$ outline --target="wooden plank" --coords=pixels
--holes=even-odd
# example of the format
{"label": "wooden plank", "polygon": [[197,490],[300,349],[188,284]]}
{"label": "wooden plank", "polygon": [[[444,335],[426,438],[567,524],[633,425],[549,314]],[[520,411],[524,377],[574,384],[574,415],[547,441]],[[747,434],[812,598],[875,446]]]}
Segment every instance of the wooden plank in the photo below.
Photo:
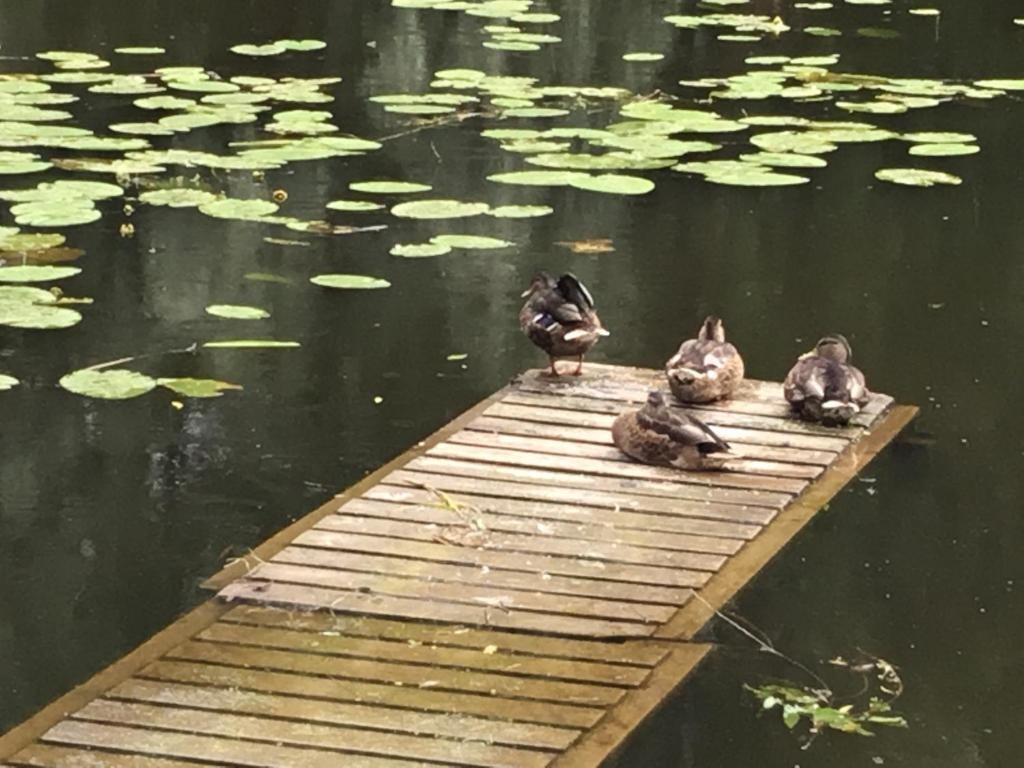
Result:
{"label": "wooden plank", "polygon": [[630,603],[642,603],[679,606],[692,596],[692,592],[687,589],[654,586],[605,580],[564,577],[533,570],[514,570],[468,567],[433,561],[291,546],[278,553],[270,562],[373,573],[397,576],[417,576],[445,581],[485,584],[496,588],[505,587],[550,593],[554,595],[570,595],[620,601]]}
{"label": "wooden plank", "polygon": [[[761,530],[761,526],[685,516],[681,514],[660,515],[613,508],[551,503],[461,493],[453,496],[456,501],[490,512],[540,521],[552,520],[611,528],[621,531],[635,530],[666,533],[683,533],[749,540]],[[363,499],[406,504],[436,504],[439,498],[432,491],[381,484],[368,491]]]}
{"label": "wooden plank", "polygon": [[715,611],[724,605],[794,537],[796,533],[875,457],[917,414],[918,408],[909,406],[895,406],[889,410],[864,438],[849,447],[825,473],[786,509],[761,534],[715,575],[701,591],[702,601],[692,601],[656,634],[661,637],[690,639],[713,617]]}
{"label": "wooden plank", "polygon": [[[489,531],[482,537],[483,545],[475,548],[545,554],[660,567],[713,571],[722,565],[726,558],[720,554],[651,549],[626,545],[613,541],[581,543],[576,541],[534,534],[528,535],[511,534]],[[316,526],[317,530],[373,535],[427,542],[437,541],[442,531],[440,527],[396,520],[336,515],[322,519]],[[741,545],[734,540],[721,540],[729,543],[729,551],[734,552]],[[462,525],[463,530],[471,530]]]}
{"label": "wooden plank", "polygon": [[11,762],[2,765],[21,766],[29,766],[41,768],[200,768],[211,765],[205,761],[201,763],[177,759],[128,754],[103,750],[83,749],[35,742],[29,745],[11,758]]}
{"label": "wooden plank", "polygon": [[647,667],[605,664],[600,662],[519,655],[500,648],[485,652],[484,646],[473,650],[410,644],[399,641],[316,634],[275,627],[262,627],[220,622],[203,631],[198,638],[204,641],[262,647],[340,657],[384,660],[395,663],[426,665],[435,668],[474,669],[490,673],[599,684],[622,687],[635,687],[642,684],[649,672]]}
{"label": "wooden plank", "polygon": [[543,768],[551,761],[552,753],[487,744],[476,741],[380,732],[334,725],[328,726],[311,723],[180,707],[157,706],[147,703],[98,699],[73,715],[77,720],[171,730],[248,740],[256,742],[336,751],[339,761],[347,762],[351,756],[371,755],[420,761],[432,761],[484,768]]}
{"label": "wooden plank", "polygon": [[[774,433],[736,428],[717,428],[717,433],[745,455],[757,458],[775,459],[796,463],[806,463],[827,466],[845,445],[845,439],[824,438],[824,447],[801,447],[807,438],[779,433]],[[468,431],[477,431],[487,434],[558,439],[572,442],[577,445],[581,443],[609,446],[613,445],[609,429],[541,422],[491,416],[481,416],[467,424],[463,431],[455,434],[461,435]],[[811,437],[812,445],[820,446],[819,438]]]}
{"label": "wooden plank", "polygon": [[223,665],[168,660],[155,662],[140,672],[139,678],[156,681],[235,688],[245,691],[305,697],[318,700],[384,706],[429,713],[458,714],[523,723],[548,725],[569,728],[587,728],[596,723],[604,713],[604,709],[522,699],[508,699],[487,694],[463,693],[339,678],[319,677],[287,672],[248,669]]}
{"label": "wooden plank", "polygon": [[653,667],[668,654],[663,645],[632,641],[622,643],[525,635],[518,633],[484,630],[449,624],[428,624],[364,617],[336,616],[322,612],[298,612],[260,606],[240,606],[224,614],[222,621],[244,623],[256,626],[272,626],[316,633],[331,632],[354,636],[398,640],[404,642],[477,649],[492,645],[523,655],[536,655],[558,658],[570,658],[636,666]]}
{"label": "wooden plank", "polygon": [[[494,447],[601,459],[626,463],[633,461],[615,447],[608,430],[587,430],[598,433],[596,439],[580,441],[571,439],[560,433],[560,428],[550,425],[537,425],[548,430],[547,434],[519,435],[481,429],[477,422],[485,421],[486,417],[481,417],[468,425],[465,429],[453,435],[445,442],[486,447]],[[836,453],[730,442],[731,449],[739,458],[759,460],[755,467],[759,472],[771,468],[771,473],[785,476],[814,478],[819,472],[819,468],[828,465],[835,457]]]}
{"label": "wooden plank", "polygon": [[[646,480],[623,477],[600,476],[578,472],[555,471],[527,466],[516,466],[447,459],[424,455],[406,464],[406,470],[438,474],[446,474],[490,480],[499,480],[535,485],[550,485],[575,489],[579,492],[604,491],[654,497],[703,501],[752,506],[763,506],[777,510],[789,502],[796,491],[789,492],[713,487],[708,485],[679,483],[668,480]],[[395,482],[395,472],[387,477],[387,482]]]}
{"label": "wooden plank", "polygon": [[170,652],[166,658],[216,664],[222,664],[278,671],[299,672],[312,675],[424,687],[442,691],[481,693],[508,698],[523,698],[552,702],[581,704],[587,706],[607,706],[622,697],[622,688],[592,684],[520,677],[496,673],[443,668],[434,668],[383,661],[349,658],[334,658],[313,654],[204,642],[189,641]]}
{"label": "wooden plank", "polygon": [[[477,579],[450,582],[429,578],[429,573],[413,576],[370,574],[336,568],[324,568],[280,562],[276,559],[260,566],[247,578],[254,581],[269,581],[285,584],[319,587],[346,592],[407,598],[411,597],[442,603],[457,603],[478,607],[482,605],[501,606],[507,610],[657,624],[667,620],[675,611],[669,606],[551,593],[527,588],[514,588],[474,583]],[[539,573],[532,579],[540,585],[543,581]],[[683,604],[691,595],[685,594],[679,605]]]}
{"label": "wooden plank", "polygon": [[776,516],[775,510],[758,506],[727,504],[705,500],[670,499],[641,495],[629,492],[615,492],[592,489],[582,492],[576,488],[553,485],[531,485],[516,482],[403,470],[390,474],[383,485],[421,489],[432,488],[451,493],[465,493],[527,501],[541,501],[577,506],[600,507],[613,510],[626,510],[673,516],[690,517],[764,525]]}
{"label": "wooden plank", "polygon": [[[701,486],[713,492],[721,488],[734,488],[777,491],[794,494],[806,486],[806,480],[772,476],[765,468],[761,475],[754,470],[764,469],[766,463],[736,459],[730,460],[727,468],[721,472],[695,471],[656,466],[630,461],[593,459],[579,456],[472,446],[443,442],[428,450],[427,457],[416,460],[422,462],[434,457],[480,463],[493,464],[605,476]],[[810,468],[815,476],[818,472],[816,468]]]}
{"label": "wooden plank", "polygon": [[605,718],[551,764],[551,768],[594,768],[601,765],[619,749],[636,728],[669,700],[671,695],[709,652],[713,646],[691,643],[674,645],[671,655],[655,671],[648,684],[629,693]]}
{"label": "wooden plank", "polygon": [[[481,417],[493,417],[539,423],[553,424],[565,426],[609,430],[615,418],[613,414],[593,413],[553,408],[542,408],[499,402],[486,409]],[[714,424],[714,430],[725,440],[737,440],[742,436],[742,442],[840,451],[850,442],[848,437],[819,434],[762,430],[730,425]]]}
{"label": "wooden plank", "polygon": [[436,713],[350,703],[328,702],[318,699],[256,693],[235,688],[218,688],[134,679],[121,684],[107,694],[107,698],[272,717],[283,717],[292,720],[370,729],[380,731],[433,736],[483,742],[508,746],[523,746],[551,750],[564,750],[578,737],[579,730],[532,724],[523,724],[458,714]]}
{"label": "wooden plank", "polygon": [[[216,737],[200,734],[129,727],[69,719],[60,722],[41,737],[48,743],[71,745],[149,755],[191,759],[220,766],[245,766],[249,768],[339,768],[339,754],[335,751],[291,747],[224,737]],[[345,756],[344,768],[437,768],[437,763],[352,754]]]}
{"label": "wooden plank", "polygon": [[[800,420],[790,415],[774,417],[703,408],[692,406],[683,407],[670,404],[671,410],[683,413],[692,413],[714,428],[721,425],[776,432],[784,432],[854,439],[864,430],[860,427],[853,426],[841,427],[829,427]],[[626,403],[565,395],[539,394],[524,392],[511,392],[501,399],[501,404],[573,411],[616,416],[634,407]]]}
{"label": "wooden plank", "polygon": [[315,529],[298,536],[295,545],[327,549],[369,553],[377,552],[391,556],[444,562],[484,568],[503,568],[528,572],[671,587],[690,587],[699,586],[706,582],[710,572],[685,569],[609,562],[584,558],[581,552],[575,556],[561,556],[542,554],[529,554],[491,549],[479,549],[412,539],[398,539],[385,536],[365,535]]}
{"label": "wooden plank", "polygon": [[578,540],[603,542],[611,538],[624,544],[661,549],[728,554],[734,553],[742,545],[743,539],[717,536],[659,532],[655,534],[643,531],[617,530],[608,525],[590,525],[579,523],[565,523],[558,521],[531,520],[521,517],[497,514],[488,509],[465,507],[458,511],[432,503],[416,505],[392,503],[363,498],[348,502],[339,509],[338,514],[359,517],[372,517],[446,527],[466,527],[469,520],[481,539],[485,542],[492,531]]}
{"label": "wooden plank", "polygon": [[655,626],[647,624],[514,610],[501,606],[473,605],[425,601],[421,599],[362,594],[333,589],[291,585],[243,579],[228,585],[218,595],[228,600],[241,600],[284,606],[430,621],[446,621],[492,627],[541,632],[558,635],[601,637],[646,637],[653,633]]}

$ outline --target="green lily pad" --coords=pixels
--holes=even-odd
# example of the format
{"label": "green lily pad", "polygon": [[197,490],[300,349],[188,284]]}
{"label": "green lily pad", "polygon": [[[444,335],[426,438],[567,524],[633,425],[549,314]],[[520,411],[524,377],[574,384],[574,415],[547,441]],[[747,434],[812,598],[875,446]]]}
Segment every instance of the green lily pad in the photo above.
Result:
{"label": "green lily pad", "polygon": [[164,387],[184,397],[203,398],[213,398],[222,396],[224,391],[233,390],[242,390],[241,386],[223,381],[208,379],[182,378],[160,378],[156,380],[157,385]]}
{"label": "green lily pad", "polygon": [[391,213],[396,216],[404,218],[425,219],[439,219],[462,218],[481,215],[489,210],[489,204],[477,202],[468,202],[446,199],[436,199],[434,200],[420,200],[402,203],[391,208]]}
{"label": "green lily pad", "polygon": [[202,346],[209,349],[262,349],[295,348],[300,347],[300,343],[293,341],[247,339],[245,340],[229,340],[205,342]]}
{"label": "green lily pad", "polygon": [[557,108],[543,107],[524,107],[505,109],[501,112],[503,117],[533,118],[549,118],[563,116],[569,114],[569,110]]}
{"label": "green lily pad", "polygon": [[8,375],[0,374],[0,391],[10,390],[21,383],[18,379]]}
{"label": "green lily pad", "polygon": [[65,267],[45,265],[26,265],[24,266],[8,266],[0,267],[0,282],[26,283],[39,282],[49,282],[64,279],[79,274],[82,269],[74,267]]}
{"label": "green lily pad", "polygon": [[425,192],[432,189],[430,185],[411,182],[391,181],[375,181],[354,182],[349,184],[349,189],[356,192],[371,194],[407,194]]}
{"label": "green lily pad", "polygon": [[490,181],[500,183],[533,186],[568,186],[573,182],[588,178],[588,174],[579,172],[547,170],[543,171],[524,171],[496,174],[486,177]]}
{"label": "green lily pad", "polygon": [[980,152],[980,147],[975,144],[945,143],[923,143],[911,146],[908,151],[909,155],[918,156],[942,157],[965,156],[973,155]]}
{"label": "green lily pad", "polygon": [[45,250],[58,247],[64,244],[65,236],[54,233],[21,233],[14,227],[10,231],[0,232],[0,251],[22,252],[26,251]]}
{"label": "green lily pad", "polygon": [[391,248],[389,252],[391,255],[408,258],[415,258],[434,257],[446,254],[452,251],[451,246],[438,243],[417,243],[413,244],[397,244]]}
{"label": "green lily pad", "polygon": [[327,203],[325,207],[329,209],[348,212],[366,212],[379,210],[385,207],[382,204],[370,201],[352,200],[335,200]]}
{"label": "green lily pad", "polygon": [[73,201],[57,199],[51,200],[21,203],[12,207],[11,211],[18,225],[38,227],[67,227],[88,224],[101,218],[101,212],[94,207],[91,201],[81,199]]}
{"label": "green lily pad", "polygon": [[430,243],[455,249],[483,250],[498,249],[512,246],[514,243],[502,239],[484,236],[453,234],[448,234],[432,237]]}
{"label": "green lily pad", "polygon": [[398,114],[423,115],[433,115],[450,114],[456,111],[455,107],[443,105],[425,104],[389,104],[384,107],[386,112]]}
{"label": "green lily pad", "polygon": [[709,182],[723,185],[756,187],[801,185],[809,182],[809,178],[788,174],[776,173],[751,164],[748,170],[731,170],[706,174],[705,179]]}
{"label": "green lily pad", "polygon": [[1017,91],[1024,90],[1024,79],[988,79],[976,81],[974,84],[980,88],[994,89],[1006,91]]}
{"label": "green lily pad", "polygon": [[781,131],[772,133],[758,134],[751,137],[750,141],[761,150],[771,152],[791,152],[801,154],[823,154],[831,152],[837,149],[837,145],[817,137],[812,134],[789,131]]}
{"label": "green lily pad", "polygon": [[327,43],[321,40],[313,39],[283,39],[277,40],[272,43],[289,51],[304,52],[319,50],[323,49],[327,47]]}
{"label": "green lily pad", "polygon": [[9,175],[18,175],[42,171],[53,166],[50,162],[42,159],[36,154],[28,152],[6,151],[0,151],[0,174]]}
{"label": "green lily pad", "polygon": [[262,57],[278,55],[284,53],[287,49],[283,46],[277,43],[270,43],[261,45],[253,44],[241,44],[230,47],[230,51],[241,55]]}
{"label": "green lily pad", "polygon": [[826,167],[827,163],[824,159],[813,155],[802,155],[794,153],[783,153],[761,152],[759,153],[741,155],[741,160],[752,163],[766,166],[779,167],[806,168],[817,168]]}
{"label": "green lily pad", "polygon": [[310,278],[310,282],[319,286],[338,289],[379,289],[391,287],[391,283],[386,280],[369,276],[349,274],[322,274]]}
{"label": "green lily pad", "polygon": [[115,53],[126,55],[158,55],[166,53],[165,48],[154,46],[132,46],[126,47],[115,48]]}
{"label": "green lily pad", "polygon": [[117,400],[134,398],[147,393],[154,389],[158,383],[153,378],[133,371],[122,369],[96,370],[84,369],[63,376],[59,382],[61,387],[72,393],[93,398]]}
{"label": "green lily pad", "polygon": [[77,311],[56,305],[57,297],[49,291],[29,287],[0,285],[0,325],[25,329],[58,329],[70,327],[81,321],[81,316]]}
{"label": "green lily pad", "polygon": [[63,170],[78,172],[99,173],[111,173],[117,175],[136,176],[146,174],[162,173],[166,171],[166,167],[137,160],[121,159],[73,158],[59,158],[54,161],[55,165]]}
{"label": "green lily pad", "polygon": [[915,132],[911,133],[903,134],[901,138],[916,143],[957,144],[961,144],[978,141],[974,134],[954,132]]}
{"label": "green lily pad", "polygon": [[128,123],[116,123],[109,126],[110,130],[119,133],[123,133],[135,135],[144,135],[165,136],[175,134],[173,129],[155,122],[132,122]]}
{"label": "green lily pad", "polygon": [[207,314],[222,318],[247,320],[264,319],[271,316],[268,312],[260,308],[242,305],[209,305],[205,310]]}
{"label": "green lily pad", "polygon": [[168,188],[146,191],[139,195],[140,202],[150,205],[166,206],[174,208],[197,207],[214,201],[218,199],[216,195],[205,190],[186,188]]}
{"label": "green lily pad", "polygon": [[222,198],[201,204],[198,208],[200,212],[212,217],[248,221],[257,221],[278,211],[278,205],[270,201],[255,199]]}
{"label": "green lily pad", "polygon": [[622,60],[629,62],[652,62],[664,59],[664,54],[651,52],[633,52],[622,55]]}
{"label": "green lily pad", "polygon": [[193,108],[196,104],[195,100],[173,96],[154,96],[141,98],[134,101],[135,106],[143,109],[152,110],[175,110]]}
{"label": "green lily pad", "polygon": [[571,181],[570,186],[579,189],[610,194],[635,195],[647,194],[655,188],[655,183],[645,178],[618,174],[605,174],[596,176],[589,176]]}
{"label": "green lily pad", "polygon": [[874,176],[879,180],[902,185],[921,187],[931,187],[937,185],[958,185],[962,183],[962,179],[955,175],[943,172],[920,169],[902,168],[890,168],[877,171]]}
{"label": "green lily pad", "polygon": [[538,205],[509,205],[492,208],[484,213],[487,215],[498,218],[510,218],[514,219],[539,217],[549,215],[554,212],[554,209],[548,206]]}

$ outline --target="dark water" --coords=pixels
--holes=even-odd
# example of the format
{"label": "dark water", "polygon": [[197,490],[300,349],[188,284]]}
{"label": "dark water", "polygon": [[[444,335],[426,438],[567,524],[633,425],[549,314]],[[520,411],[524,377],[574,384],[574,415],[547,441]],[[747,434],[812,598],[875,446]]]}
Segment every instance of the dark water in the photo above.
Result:
{"label": "dark water", "polygon": [[[952,104],[890,117],[863,116],[894,130],[964,130],[978,135],[981,155],[909,164],[900,142],[844,146],[801,188],[765,191],[718,187],[670,171],[648,173],[659,189],[642,199],[514,187],[485,182],[485,175],[524,166],[465,123],[389,141],[383,151],[365,157],[293,165],[255,181],[243,172],[221,176],[220,187],[240,196],[265,196],[280,186],[289,192],[285,213],[318,217],[325,200],[348,197],[347,183],[380,175],[427,181],[440,196],[493,203],[550,203],[553,217],[517,222],[443,222],[441,227],[374,216],[389,232],[312,240],[306,249],[265,243],[260,226],[207,219],[192,211],[143,208],[135,216],[136,237],[121,240],[116,203],[100,223],[69,231],[70,244],[87,250],[73,294],[96,297],[83,323],[59,333],[0,330],[0,369],[23,379],[23,386],[0,395],[0,731],[132,648],[203,597],[196,584],[218,568],[540,360],[517,332],[518,293],[537,266],[574,270],[590,284],[612,336],[596,350],[595,359],[658,366],[707,311],[721,311],[756,377],[780,378],[789,361],[822,331],[840,329],[851,338],[874,388],[924,406],[919,428],[934,436],[934,443],[896,446],[868,468],[731,606],[790,655],[818,669],[820,660],[861,650],[880,655],[901,666],[907,691],[899,703],[912,727],[873,738],[822,737],[807,752],[772,717],[761,717],[740,685],[798,674],[753,649],[729,627],[714,627],[709,637],[724,645],[618,762],[622,766],[990,766],[1020,765],[1023,422],[1017,359],[1024,337],[1023,105],[1015,98]],[[745,71],[751,53],[843,53],[842,70],[904,77],[983,78],[1024,74],[1024,31],[1010,24],[1021,9],[1011,2],[941,3],[941,23],[907,16],[898,2],[889,18],[881,7],[842,7],[821,15],[757,0],[741,10],[780,13],[793,25],[888,26],[903,32],[901,40],[817,39],[795,32],[757,45],[716,43],[711,35],[671,28],[661,17],[691,10],[692,2],[550,2],[565,18],[552,29],[564,42],[529,55],[480,48],[480,29],[488,20],[452,14],[394,9],[382,2],[6,2],[0,5],[0,56],[29,55],[42,49],[108,51],[117,45],[166,45],[161,63],[200,64],[226,74],[343,75],[332,109],[343,130],[374,138],[404,131],[410,119],[385,113],[365,100],[370,94],[426,91],[434,70],[457,66],[536,76],[549,84],[621,85],[639,92],[678,91],[677,79]],[[113,358],[185,347],[196,340],[229,336],[236,330],[202,313],[208,303],[253,303],[273,313],[258,334],[300,340],[302,349],[154,357],[143,369],[155,374],[197,375],[243,383],[245,391],[212,401],[189,401],[181,412],[159,393],[127,402],[94,401],[67,394],[54,384],[67,371]],[[403,261],[386,255],[391,243],[411,242],[442,230],[498,235],[518,243],[510,250]],[[905,189],[873,181],[873,170],[894,164],[944,168],[964,177],[961,188]],[[329,41],[325,52],[250,63],[226,47],[280,37],[318,37]],[[318,272],[357,272],[388,277],[390,291],[359,293],[316,290],[305,281]],[[90,126],[125,119],[124,96],[70,106]],[[554,243],[613,237],[617,251],[599,256],[574,255]],[[196,132],[182,146],[220,146],[233,135],[228,127]],[[666,60],[652,65],[624,64],[621,53],[642,49],[667,52]],[[244,281],[245,272],[273,272],[293,278],[291,286]],[[0,60],[0,69],[18,71],[35,63]],[[465,368],[444,358],[454,352],[470,353]],[[825,104],[820,113],[834,119],[849,119]]]}

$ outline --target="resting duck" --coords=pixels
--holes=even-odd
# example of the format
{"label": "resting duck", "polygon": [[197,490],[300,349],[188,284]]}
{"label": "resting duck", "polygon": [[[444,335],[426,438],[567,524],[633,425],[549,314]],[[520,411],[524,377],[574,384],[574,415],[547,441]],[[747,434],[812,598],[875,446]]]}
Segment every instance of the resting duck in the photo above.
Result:
{"label": "resting duck", "polygon": [[849,363],[853,353],[845,336],[837,334],[819,339],[814,350],[801,356],[786,377],[784,384],[784,394],[791,407],[805,419],[831,425],[845,425],[868,401],[870,396],[863,373]]}
{"label": "resting duck", "polygon": [[530,286],[521,296],[528,298],[519,314],[520,327],[531,341],[549,355],[551,375],[558,376],[556,358],[575,357],[579,362],[572,375],[582,375],[583,357],[602,336],[608,336],[609,332],[604,329],[595,311],[593,298],[581,281],[569,272],[555,280],[549,273],[541,271],[535,275]]}
{"label": "resting duck", "polygon": [[643,463],[673,466],[686,469],[720,469],[726,459],[731,456],[729,445],[719,438],[708,426],[693,416],[670,412],[662,392],[654,390],[649,393],[646,404],[643,408],[620,415],[611,426],[614,444],[625,454]]}
{"label": "resting duck", "polygon": [[744,378],[744,363],[737,349],[726,341],[725,330],[721,319],[713,315],[707,317],[699,331],[697,338],[684,341],[677,352],[666,364],[666,372],[670,388],[677,399],[685,403],[705,403],[730,397]]}

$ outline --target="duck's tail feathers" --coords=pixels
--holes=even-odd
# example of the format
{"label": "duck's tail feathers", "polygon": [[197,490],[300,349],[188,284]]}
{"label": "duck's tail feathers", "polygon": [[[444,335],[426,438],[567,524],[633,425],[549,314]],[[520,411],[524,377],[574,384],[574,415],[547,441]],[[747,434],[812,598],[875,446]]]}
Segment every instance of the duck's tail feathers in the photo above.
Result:
{"label": "duck's tail feathers", "polygon": [[564,334],[563,339],[566,341],[571,341],[591,335],[592,331],[585,329],[575,329]]}
{"label": "duck's tail feathers", "polygon": [[708,315],[705,319],[701,328],[698,334],[698,339],[702,341],[710,341],[725,342],[725,337],[724,326],[721,319],[715,315]]}
{"label": "duck's tail feathers", "polygon": [[597,327],[594,332],[599,336],[606,337],[611,335],[610,331],[602,327]]}

